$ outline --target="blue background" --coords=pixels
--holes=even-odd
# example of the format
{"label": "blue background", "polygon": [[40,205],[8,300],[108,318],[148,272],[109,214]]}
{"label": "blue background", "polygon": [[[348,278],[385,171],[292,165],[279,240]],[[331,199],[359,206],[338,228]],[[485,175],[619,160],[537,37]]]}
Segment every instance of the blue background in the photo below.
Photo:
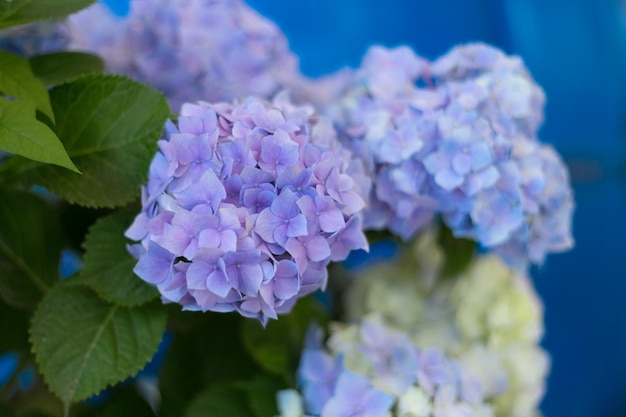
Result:
{"label": "blue background", "polygon": [[[626,249],[623,243],[626,232],[626,152],[626,0],[387,0],[383,2],[371,0],[249,0],[249,4],[274,21],[286,34],[295,53],[300,56],[302,72],[313,76],[328,73],[345,65],[357,66],[366,48],[374,42],[388,45],[409,44],[420,54],[432,58],[444,53],[455,44],[471,41],[484,41],[521,56],[538,82],[547,92],[546,122],[541,132],[542,139],[555,145],[570,167],[577,204],[574,223],[575,249],[565,254],[551,256],[544,266],[532,271],[538,290],[545,303],[546,334],[544,344],[554,357],[547,395],[542,405],[545,417],[626,417]],[[107,0],[119,14],[127,13],[127,0]]]}

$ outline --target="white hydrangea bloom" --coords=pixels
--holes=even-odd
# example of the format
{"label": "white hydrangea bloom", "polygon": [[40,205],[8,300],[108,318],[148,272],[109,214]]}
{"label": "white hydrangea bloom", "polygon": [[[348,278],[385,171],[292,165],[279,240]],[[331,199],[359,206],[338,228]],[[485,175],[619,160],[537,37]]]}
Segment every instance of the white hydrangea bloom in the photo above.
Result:
{"label": "white hydrangea bloom", "polygon": [[538,344],[543,334],[543,307],[528,277],[507,267],[496,255],[478,256],[463,273],[453,278],[441,279],[440,275],[444,259],[443,253],[436,243],[436,233],[431,230],[422,233],[413,246],[392,262],[377,265],[359,272],[347,291],[346,308],[348,318],[354,319],[373,312],[379,314],[387,324],[408,332],[415,343],[423,348],[438,347],[446,354],[455,357],[482,385],[487,402],[493,405],[496,417],[532,417],[538,415],[537,407],[545,391],[545,380],[549,367],[549,356]]}
{"label": "white hydrangea bloom", "polygon": [[274,417],[312,417],[304,414],[303,399],[297,390],[291,389],[280,390],[276,395],[277,405],[280,414]]}

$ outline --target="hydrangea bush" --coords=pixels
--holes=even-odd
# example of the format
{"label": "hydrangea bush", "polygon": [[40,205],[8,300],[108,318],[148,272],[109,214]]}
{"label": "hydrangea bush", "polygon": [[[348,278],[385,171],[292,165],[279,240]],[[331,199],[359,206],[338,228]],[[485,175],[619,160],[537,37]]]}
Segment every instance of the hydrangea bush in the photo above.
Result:
{"label": "hydrangea bush", "polygon": [[[281,416],[524,417],[536,415],[550,361],[538,344],[542,331],[542,307],[528,277],[528,264],[541,264],[549,253],[571,248],[572,194],[566,169],[556,150],[538,140],[545,97],[520,60],[484,44],[459,45],[434,62],[420,57],[407,47],[371,47],[360,65],[313,81],[298,72],[297,59],[278,27],[239,0],[132,0],[129,16],[118,17],[92,0],[0,2],[0,189],[0,370],[0,409],[0,415],[66,417],[129,416],[190,417],[210,415],[252,417]],[[369,250],[369,241],[396,238],[399,253],[387,264],[349,271],[349,280],[341,264],[353,250]]]}

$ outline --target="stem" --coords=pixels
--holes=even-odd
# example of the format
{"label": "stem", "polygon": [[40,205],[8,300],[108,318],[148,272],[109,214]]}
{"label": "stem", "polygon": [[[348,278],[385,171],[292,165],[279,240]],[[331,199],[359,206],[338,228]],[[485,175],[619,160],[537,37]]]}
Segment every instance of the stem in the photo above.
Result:
{"label": "stem", "polygon": [[21,258],[7,246],[4,242],[0,241],[0,254],[2,254],[13,262],[30,280],[41,292],[45,294],[49,289],[49,288],[46,284],[41,277],[26,264],[22,258]]}

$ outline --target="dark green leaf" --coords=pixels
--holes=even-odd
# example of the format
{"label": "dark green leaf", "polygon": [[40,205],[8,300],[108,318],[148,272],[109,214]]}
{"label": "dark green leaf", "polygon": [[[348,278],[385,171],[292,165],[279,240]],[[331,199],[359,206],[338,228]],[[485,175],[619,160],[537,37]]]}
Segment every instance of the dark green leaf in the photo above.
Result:
{"label": "dark green leaf", "polygon": [[84,175],[79,176],[52,166],[41,166],[34,169],[33,175],[36,181],[70,202],[90,207],[112,207],[126,204],[138,196],[140,187],[147,179],[148,168],[156,150],[156,142],[160,137],[169,112],[167,103],[161,93],[147,86],[123,77],[91,75],[53,89],[50,93],[53,107],[57,117],[56,132],[76,165]]}
{"label": "dark green leaf", "polygon": [[7,19],[32,2],[34,0],[13,0],[11,1],[4,1],[0,2],[0,21]]}
{"label": "dark green leaf", "polygon": [[166,314],[162,307],[154,304],[131,308],[105,302],[89,289],[75,286],[57,285],[42,301],[35,312],[30,333],[30,338],[39,368],[52,392],[58,395],[68,408],[70,403],[84,399],[115,383],[134,375],[148,362],[157,350],[166,326]]}
{"label": "dark green leaf", "polygon": [[[90,228],[95,224],[98,219],[111,213],[111,209],[93,209],[75,205],[66,205],[63,209],[60,220],[66,232],[68,245],[78,250],[84,245],[85,238]],[[2,172],[0,168],[0,176]]]}
{"label": "dark green leaf", "polygon": [[[159,381],[162,398],[161,416],[166,417],[180,417],[181,412],[197,393],[210,384],[221,383],[238,379],[248,379],[260,370],[243,348],[239,335],[242,322],[248,320],[236,314],[210,313],[203,314],[177,311],[171,315],[170,324],[174,332],[174,337],[159,376]],[[177,305],[171,308],[181,310]]]}
{"label": "dark green leaf", "polygon": [[311,295],[298,301],[292,312],[268,323],[265,329],[258,322],[251,320],[244,321],[242,336],[244,344],[250,355],[256,360],[258,365],[270,372],[284,377],[288,379],[293,378],[306,333],[310,325],[314,322],[321,324],[326,323],[327,319],[326,311]]}
{"label": "dark green leaf", "polygon": [[15,412],[11,409],[1,404],[0,405],[0,416],[5,417],[14,417],[16,416]]}
{"label": "dark green leaf", "polygon": [[27,59],[15,54],[0,50],[0,91],[5,94],[11,96],[20,101],[27,101],[31,102],[50,119],[54,122],[54,114],[50,103],[50,99],[46,88],[42,81],[35,77]]}
{"label": "dark green leaf", "polygon": [[159,294],[155,287],[149,285],[134,274],[133,269],[138,261],[130,255],[126,247],[127,241],[124,236],[125,231],[133,220],[135,213],[128,210],[117,212],[102,218],[91,228],[84,243],[85,253],[83,269],[72,282],[79,283],[89,286],[105,300],[128,306],[140,305],[157,298]]}
{"label": "dark green leaf", "polygon": [[23,192],[0,190],[0,295],[8,304],[19,307],[34,307],[48,289],[60,277],[58,272],[62,238],[62,232],[58,219],[54,210],[40,198],[32,194]]}
{"label": "dark green leaf", "polygon": [[445,259],[441,273],[442,277],[453,277],[464,271],[474,258],[476,247],[476,243],[468,239],[455,237],[450,229],[442,223],[440,223],[438,239],[438,243],[444,253]]}
{"label": "dark green leaf", "polygon": [[81,412],[75,413],[79,417],[154,417],[154,413],[144,399],[139,396],[136,387],[132,386],[126,387],[116,387],[113,391],[111,397],[105,400],[103,404],[99,404],[95,406],[85,407]]}
{"label": "dark green leaf", "polygon": [[246,404],[246,398],[243,392],[230,384],[212,386],[204,390],[196,397],[183,416],[188,417],[206,417],[210,416],[229,417],[253,417],[253,414]]}
{"label": "dark green leaf", "polygon": [[60,140],[49,127],[35,118],[35,108],[30,102],[10,101],[0,98],[0,148],[36,161],[54,164],[66,168],[75,172],[79,172],[69,157]]}
{"label": "dark green leaf", "polygon": [[58,52],[48,54],[38,55],[30,58],[30,63],[34,75],[40,79],[47,85],[57,85],[75,80],[81,76],[92,74],[100,74],[104,72],[104,62],[98,56],[90,54],[78,52]]}
{"label": "dark green leaf", "polygon": [[238,387],[243,390],[246,396],[247,404],[254,413],[256,417],[263,417],[274,416],[278,414],[276,399],[276,393],[281,390],[287,388],[286,383],[282,380],[272,376],[266,375],[257,375],[252,379],[236,383]]}
{"label": "dark green leaf", "polygon": [[17,155],[14,155],[9,157],[0,163],[0,186],[13,189],[20,189],[27,190],[31,188],[35,185],[35,180],[32,174],[34,168],[38,167],[40,163]]}
{"label": "dark green leaf", "polygon": [[97,0],[34,0],[28,2],[13,13],[11,13],[0,22],[0,28],[6,27],[39,20],[58,18],[62,18],[70,14],[78,11],[94,3]]}
{"label": "dark green leaf", "polygon": [[0,301],[0,327],[3,333],[0,339],[0,352],[12,351],[21,352],[28,352],[30,348],[28,341],[28,335],[29,315],[26,311],[14,309]]}

